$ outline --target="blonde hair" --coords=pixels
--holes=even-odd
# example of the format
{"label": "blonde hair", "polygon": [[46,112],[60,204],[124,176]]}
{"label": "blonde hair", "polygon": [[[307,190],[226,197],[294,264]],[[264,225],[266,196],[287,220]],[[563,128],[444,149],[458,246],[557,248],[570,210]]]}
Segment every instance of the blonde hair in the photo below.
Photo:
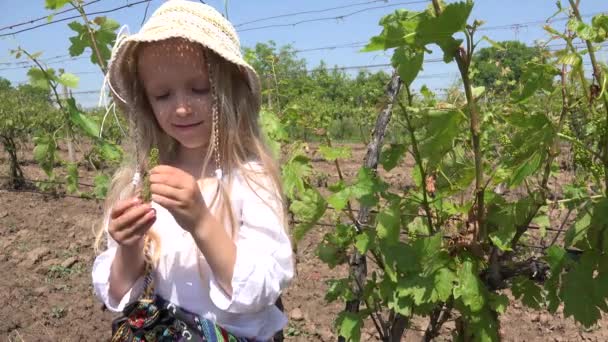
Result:
{"label": "blonde hair", "polygon": [[[229,221],[234,239],[238,229],[238,223],[232,210],[230,194],[232,183],[232,175],[238,172],[253,191],[283,219],[284,228],[287,229],[284,201],[277,163],[272,157],[262,137],[258,123],[259,112],[261,107],[259,94],[253,94],[254,89],[247,83],[241,70],[238,66],[224,59],[211,50],[205,48],[205,56],[207,62],[214,103],[218,112],[218,119],[220,167],[228,181],[218,180],[218,190],[214,195],[212,202],[207,204],[211,209],[217,201],[219,205],[216,212],[221,222]],[[125,145],[126,156],[122,164],[113,176],[104,205],[103,222],[96,228],[95,251],[99,252],[112,207],[117,201],[135,196],[135,187],[131,184],[134,174],[146,164],[145,158],[153,147],[159,147],[159,163],[169,163],[178,143],[161,129],[154,116],[135,68],[131,68],[129,79],[126,83],[130,85],[129,93],[134,95],[124,103],[112,92],[114,101],[129,120],[130,126],[129,135]],[[207,175],[210,163],[216,164],[213,158],[215,145],[210,141],[204,160],[202,175]],[[161,241],[151,228],[147,235],[154,245],[154,262],[158,261]],[[256,191],[256,187],[275,195],[280,207],[273,207]],[[260,168],[252,168],[247,165],[252,161],[260,164]],[[138,45],[130,60],[137,60]]]}

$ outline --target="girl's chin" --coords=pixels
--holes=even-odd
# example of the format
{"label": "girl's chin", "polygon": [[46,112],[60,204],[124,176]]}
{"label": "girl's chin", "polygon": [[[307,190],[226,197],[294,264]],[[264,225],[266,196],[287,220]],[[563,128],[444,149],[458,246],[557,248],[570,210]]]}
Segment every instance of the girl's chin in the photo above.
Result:
{"label": "girl's chin", "polygon": [[188,150],[206,150],[208,146],[207,142],[194,141],[188,140],[183,140],[175,139],[178,141],[179,145],[180,148]]}

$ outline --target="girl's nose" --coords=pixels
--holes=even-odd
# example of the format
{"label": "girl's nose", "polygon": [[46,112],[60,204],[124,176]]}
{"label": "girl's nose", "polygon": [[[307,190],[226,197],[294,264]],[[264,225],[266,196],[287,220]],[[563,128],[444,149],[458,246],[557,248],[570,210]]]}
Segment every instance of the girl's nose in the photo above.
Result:
{"label": "girl's nose", "polygon": [[192,113],[189,105],[185,104],[181,103],[183,104],[178,104],[178,106],[176,110],[176,114],[180,116],[186,116]]}
{"label": "girl's nose", "polygon": [[183,116],[190,115],[192,112],[192,107],[191,105],[184,96],[178,96],[177,101],[176,115]]}

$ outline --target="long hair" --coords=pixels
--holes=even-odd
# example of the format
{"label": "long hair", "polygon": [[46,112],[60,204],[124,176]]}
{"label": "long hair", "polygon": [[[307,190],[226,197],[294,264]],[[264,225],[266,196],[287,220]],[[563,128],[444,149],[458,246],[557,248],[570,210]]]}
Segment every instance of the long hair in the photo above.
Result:
{"label": "long hair", "polygon": [[[262,137],[258,123],[260,107],[259,96],[255,96],[239,68],[234,64],[227,61],[209,49],[205,49],[205,53],[213,96],[213,104],[218,112],[218,140],[221,169],[224,175],[223,180],[218,180],[218,186],[211,202],[206,204],[211,208],[216,206],[215,214],[223,223],[229,222],[233,238],[237,237],[238,223],[232,210],[230,192],[234,175],[237,171],[253,191],[282,218],[286,230],[287,228],[283,193],[280,180],[278,164],[273,158]],[[148,102],[143,86],[134,68],[133,73],[130,77],[130,92],[133,96],[125,105],[112,91],[114,101],[129,120],[130,128],[125,144],[126,155],[121,166],[117,170],[112,179],[104,205],[103,222],[96,228],[95,251],[99,252],[112,207],[117,201],[134,196],[137,189],[132,184],[133,175],[144,167],[151,148],[159,147],[159,163],[169,163],[178,143],[161,129]],[[214,144],[211,140],[204,157],[202,175],[207,175],[211,167],[216,168]],[[158,261],[161,242],[152,228],[147,234],[154,246],[154,262]],[[278,206],[267,202],[264,197],[259,195],[258,190],[266,191],[275,196]],[[261,166],[254,168],[248,166],[253,161]],[[137,61],[138,46],[133,57]]]}

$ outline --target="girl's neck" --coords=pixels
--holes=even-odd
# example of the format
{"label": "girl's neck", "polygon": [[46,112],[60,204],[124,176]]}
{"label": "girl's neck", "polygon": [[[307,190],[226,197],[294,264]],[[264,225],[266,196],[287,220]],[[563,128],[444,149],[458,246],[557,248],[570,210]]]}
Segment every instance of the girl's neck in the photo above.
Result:
{"label": "girl's neck", "polygon": [[200,180],[205,178],[210,177],[214,174],[214,166],[210,164],[207,171],[207,175],[202,175],[202,171],[204,162],[204,157],[206,153],[206,147],[201,147],[192,149],[181,146],[179,146],[176,152],[176,156],[174,160],[174,166],[179,168],[188,173],[192,175],[195,179]]}

